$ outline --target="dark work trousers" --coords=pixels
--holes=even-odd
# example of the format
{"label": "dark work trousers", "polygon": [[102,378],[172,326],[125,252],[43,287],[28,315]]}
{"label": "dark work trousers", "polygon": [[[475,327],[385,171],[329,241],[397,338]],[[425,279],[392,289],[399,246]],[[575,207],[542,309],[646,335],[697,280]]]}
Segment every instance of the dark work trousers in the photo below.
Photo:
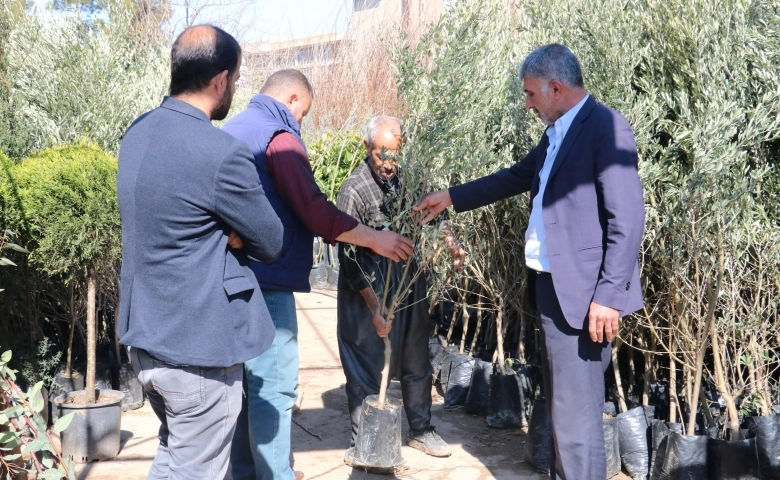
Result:
{"label": "dark work trousers", "polygon": [[[400,380],[404,408],[411,430],[429,427],[431,418],[431,407],[432,369],[428,355],[428,340],[432,327],[428,314],[424,279],[419,279],[404,305],[409,305],[396,313],[390,334],[392,352],[390,378]],[[371,314],[361,294],[340,282],[338,297],[338,321],[337,334],[340,357],[346,379],[346,390],[352,426],[351,447],[355,444],[364,397],[379,393],[381,373],[384,363],[384,340],[377,335]]]}
{"label": "dark work trousers", "polygon": [[553,427],[553,444],[550,474],[552,480],[593,480],[606,478],[606,462],[602,415],[605,389],[604,374],[609,364],[611,351],[611,342],[596,343],[591,340],[587,329],[575,329],[567,323],[561,310],[550,273],[536,276],[536,296],[539,313],[539,324],[542,335],[542,362],[543,380],[547,404]]}

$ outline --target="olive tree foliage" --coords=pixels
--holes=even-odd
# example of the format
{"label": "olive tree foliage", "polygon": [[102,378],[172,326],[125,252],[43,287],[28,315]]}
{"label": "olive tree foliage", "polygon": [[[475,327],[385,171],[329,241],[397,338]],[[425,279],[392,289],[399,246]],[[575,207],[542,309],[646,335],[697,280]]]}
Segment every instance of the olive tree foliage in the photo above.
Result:
{"label": "olive tree foliage", "polygon": [[[446,13],[414,50],[402,44],[395,59],[399,92],[408,112],[409,140],[403,159],[422,173],[408,201],[416,201],[426,190],[458,184],[517,162],[541,137],[543,125],[523,109],[523,93],[516,69],[528,53],[542,44],[556,42],[568,45],[581,60],[586,88],[595,98],[625,115],[635,132],[646,202],[646,233],[640,257],[647,308],[623,321],[622,338],[633,348],[646,349],[646,377],[656,370],[672,384],[673,416],[697,406],[701,386],[710,381],[726,401],[732,429],[736,420],[737,396],[749,396],[766,412],[770,401],[768,381],[778,346],[777,329],[780,252],[776,247],[780,226],[780,177],[776,171],[780,157],[780,53],[780,8],[776,2],[743,0],[712,2],[701,0],[569,0],[553,3],[537,0],[519,2],[463,0],[451,2]],[[466,278],[484,301],[497,310],[496,294],[504,305],[521,304],[521,282],[512,290],[499,286],[519,270],[507,265],[496,250],[518,265],[523,265],[522,231],[528,212],[526,195],[474,212],[454,215],[449,222],[467,246],[470,255],[464,273],[452,277],[441,255],[433,265],[439,285],[451,281],[463,287]],[[508,224],[511,217],[514,228],[488,229],[491,222]],[[652,361],[650,346],[657,346],[665,355]]]}
{"label": "olive tree foliage", "polygon": [[[97,25],[84,22],[76,12],[55,12],[44,10],[25,15],[15,15],[4,42],[6,94],[3,100],[3,123],[9,127],[8,135],[0,135],[0,148],[13,158],[20,159],[32,151],[39,151],[53,145],[77,142],[86,137],[93,139],[102,149],[116,154],[122,134],[136,117],[158,105],[167,90],[170,40],[166,35],[141,35],[139,31],[139,11],[120,2],[112,2],[108,7],[110,21]],[[0,17],[7,18],[13,13],[0,6]]]}

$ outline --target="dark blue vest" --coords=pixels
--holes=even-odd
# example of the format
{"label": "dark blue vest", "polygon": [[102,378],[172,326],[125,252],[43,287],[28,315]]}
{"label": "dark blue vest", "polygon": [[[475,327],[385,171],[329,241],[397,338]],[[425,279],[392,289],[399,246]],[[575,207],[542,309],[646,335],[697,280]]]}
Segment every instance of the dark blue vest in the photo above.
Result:
{"label": "dark blue vest", "polygon": [[271,263],[250,262],[250,266],[254,272],[261,289],[302,292],[310,291],[309,276],[313,263],[313,235],[281,199],[269,174],[266,161],[266,153],[269,143],[277,133],[288,132],[298,138],[305,149],[305,145],[300,136],[298,123],[285,105],[264,94],[258,94],[253,97],[247,109],[230,119],[222,129],[248,144],[253,153],[258,174],[267,198],[279,217],[284,227],[283,248],[279,257]]}

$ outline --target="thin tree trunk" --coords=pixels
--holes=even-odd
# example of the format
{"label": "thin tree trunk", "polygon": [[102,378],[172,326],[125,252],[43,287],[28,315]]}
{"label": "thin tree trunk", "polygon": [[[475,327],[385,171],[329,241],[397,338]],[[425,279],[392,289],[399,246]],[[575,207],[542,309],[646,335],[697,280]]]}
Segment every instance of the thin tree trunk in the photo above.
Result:
{"label": "thin tree trunk", "polygon": [[669,394],[670,410],[669,421],[673,423],[677,422],[677,416],[679,405],[679,399],[677,393],[677,386],[676,382],[677,378],[677,365],[674,356],[674,352],[676,348],[676,342],[672,331],[670,328],[669,355]]}
{"label": "thin tree trunk", "polygon": [[477,306],[477,322],[473,336],[469,351],[471,356],[473,356],[478,336],[480,332],[482,323],[483,315],[481,301],[478,301]]}
{"label": "thin tree trunk", "polygon": [[644,406],[649,405],[649,392],[654,379],[653,370],[653,358],[655,350],[655,344],[650,337],[648,333],[648,341],[646,346],[646,350],[643,354],[644,358],[645,369],[643,377],[644,383],[643,387],[642,404]]}
{"label": "thin tree trunk", "polygon": [[464,284],[464,292],[463,297],[462,308],[463,328],[461,340],[459,348],[459,354],[464,354],[465,345],[468,328],[469,321],[468,306],[467,302],[468,298],[467,296],[468,294],[468,279]]}
{"label": "thin tree trunk", "polygon": [[635,367],[634,348],[630,345],[627,346],[627,351],[629,367],[629,375],[628,379],[627,392],[628,398],[631,398],[634,392],[635,378]]}
{"label": "thin tree trunk", "polygon": [[741,434],[739,426],[738,413],[734,399],[728,390],[726,383],[724,372],[724,367],[721,358],[721,353],[719,343],[717,336],[717,328],[714,321],[710,324],[711,334],[711,340],[713,356],[713,365],[715,372],[715,384],[717,389],[723,398],[726,404],[731,432],[731,440],[737,440],[741,439]]}
{"label": "thin tree trunk", "polygon": [[613,343],[611,355],[612,356],[613,370],[616,383],[617,391],[619,402],[620,412],[625,412],[628,410],[622,386],[621,376],[619,371],[618,358],[618,351],[622,343],[619,337],[616,337]]}
{"label": "thin tree trunk", "polygon": [[520,331],[518,343],[517,348],[517,353],[518,359],[521,364],[526,364],[525,353],[525,344],[524,340],[526,333],[526,328],[527,320],[525,311],[522,308],[519,313],[520,313]]}
{"label": "thin tree trunk", "polygon": [[96,277],[93,267],[89,267],[87,285],[88,289],[87,322],[87,362],[86,391],[88,403],[95,403],[96,399],[95,392],[96,360]]}
{"label": "thin tree trunk", "polygon": [[384,338],[384,363],[378,399],[379,406],[381,407],[385,405],[386,394],[388,385],[390,363],[392,351],[389,336]]}
{"label": "thin tree trunk", "polygon": [[[708,403],[703,390],[699,388],[699,401],[704,414],[704,418],[706,419],[708,429],[710,427],[716,426],[716,424]],[[687,434],[691,435],[690,433]]]}
{"label": "thin tree trunk", "polygon": [[70,286],[70,307],[71,319],[67,352],[65,376],[70,379],[72,375],[71,361],[72,363],[72,348],[75,328],[77,320],[77,317],[75,309],[74,292],[74,287],[75,281],[71,279]]}
{"label": "thin tree trunk", "polygon": [[503,302],[499,299],[499,305],[496,323],[497,345],[497,361],[502,375],[506,375],[506,372],[504,364],[504,358],[503,341],[504,339],[502,327],[503,327]]}

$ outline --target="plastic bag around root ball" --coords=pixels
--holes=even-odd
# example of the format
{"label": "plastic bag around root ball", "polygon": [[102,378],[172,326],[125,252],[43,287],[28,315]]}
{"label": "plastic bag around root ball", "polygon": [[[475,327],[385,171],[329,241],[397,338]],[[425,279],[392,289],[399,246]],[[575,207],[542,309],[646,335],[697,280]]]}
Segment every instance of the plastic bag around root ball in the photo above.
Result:
{"label": "plastic bag around root ball", "polygon": [[474,363],[470,385],[466,398],[464,407],[464,411],[469,414],[476,415],[482,415],[488,412],[490,384],[490,380],[493,369],[492,362],[483,361],[478,359]]}
{"label": "plastic bag around root ball", "polygon": [[710,480],[759,480],[759,478],[773,478],[759,476],[758,455],[755,439],[733,441],[710,439],[708,441],[708,467]]}
{"label": "plastic bag around root ball", "polygon": [[675,430],[669,430],[659,443],[652,471],[649,480],[708,480],[708,444],[709,438],[705,436],[686,436]]}
{"label": "plastic bag around root ball", "polygon": [[454,345],[449,345],[444,348],[443,360],[442,361],[440,373],[440,382],[444,392],[446,393],[447,387],[449,381],[449,377],[452,365],[453,355],[457,355],[458,350],[458,346]]}
{"label": "plastic bag around root ball", "polygon": [[494,369],[494,373],[490,376],[490,382],[488,408],[488,414],[486,420],[487,426],[495,428],[516,428],[522,426],[522,399],[515,374],[504,375]]}
{"label": "plastic bag around root ball", "polygon": [[392,397],[386,397],[386,405],[384,409],[376,407],[378,400],[378,395],[369,395],[364,401],[354,451],[354,465],[363,468],[377,468],[390,469],[404,464],[401,451],[401,426],[402,408],[400,400]]}
{"label": "plastic bag around root ball", "polygon": [[760,472],[762,478],[771,479],[780,479],[780,416],[768,416],[750,417],[745,421],[751,436],[755,438]]}
{"label": "plastic bag around root ball", "polygon": [[474,358],[464,354],[458,354],[456,353],[451,355],[451,366],[447,384],[444,402],[445,407],[458,406],[464,405],[471,381],[472,373],[475,361]]}
{"label": "plastic bag around root ball", "polygon": [[605,418],[603,421],[603,425],[605,444],[605,448],[607,467],[607,479],[614,477],[621,472],[621,463],[619,449],[619,443],[617,419],[615,418]]}
{"label": "plastic bag around root ball", "polygon": [[649,473],[649,455],[648,434],[649,426],[648,419],[642,407],[638,407],[622,413],[617,416],[618,421],[620,454],[623,465],[633,480],[642,480],[646,479]]}
{"label": "plastic bag around root ball", "polygon": [[444,355],[445,351],[444,347],[440,342],[438,336],[435,335],[429,338],[429,359],[432,369],[432,377],[434,381],[437,379],[440,373],[444,359]]}
{"label": "plastic bag around root ball", "polygon": [[650,427],[651,435],[651,439],[650,478],[653,478],[653,474],[657,459],[658,451],[662,443],[671,431],[674,431],[682,434],[683,432],[681,423],[677,423],[665,422],[661,420],[653,420]]}
{"label": "plastic bag around root ball", "polygon": [[526,462],[539,472],[545,473],[549,473],[552,456],[553,440],[551,420],[549,416],[547,406],[544,400],[537,399],[533,405],[529,427],[525,445],[525,458]]}

